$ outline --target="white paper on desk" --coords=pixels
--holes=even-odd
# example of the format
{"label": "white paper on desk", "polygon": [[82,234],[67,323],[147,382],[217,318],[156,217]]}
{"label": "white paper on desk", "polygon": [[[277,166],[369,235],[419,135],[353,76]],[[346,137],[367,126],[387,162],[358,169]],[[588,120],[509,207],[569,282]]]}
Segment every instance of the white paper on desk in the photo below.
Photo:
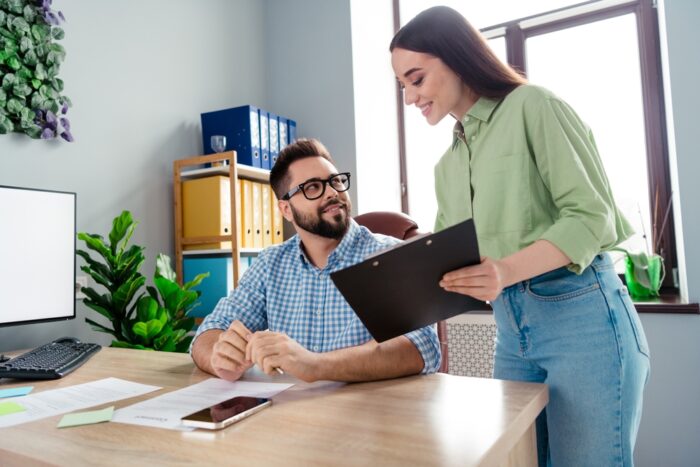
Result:
{"label": "white paper on desk", "polygon": [[124,423],[179,430],[190,431],[190,429],[181,425],[181,417],[206,408],[237,396],[247,396],[269,398],[294,385],[292,384],[242,381],[230,382],[216,378],[210,378],[199,383],[117,410],[112,418],[112,422]]}
{"label": "white paper on desk", "polygon": [[12,401],[25,407],[26,411],[0,417],[0,427],[6,427],[37,420],[60,414],[137,396],[158,390],[160,387],[131,382],[117,378],[106,378],[97,381],[44,391],[25,396],[13,398]]}

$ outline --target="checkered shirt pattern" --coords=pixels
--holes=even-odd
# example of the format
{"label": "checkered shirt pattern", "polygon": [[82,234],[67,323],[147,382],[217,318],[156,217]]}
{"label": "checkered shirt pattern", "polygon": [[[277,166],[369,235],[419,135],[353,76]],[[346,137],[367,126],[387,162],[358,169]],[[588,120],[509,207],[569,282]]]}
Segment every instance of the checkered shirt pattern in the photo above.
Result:
{"label": "checkered shirt pattern", "polygon": [[[366,256],[400,242],[396,238],[372,233],[352,220],[348,231],[338,246],[329,257],[326,267],[319,269],[309,262],[301,247],[300,239],[296,235],[283,243],[264,249],[240,280],[238,287],[227,297],[222,298],[197,330],[195,339],[202,333],[211,329],[226,330],[234,320],[239,320],[253,332],[267,329],[277,332],[283,332],[309,350],[315,352],[326,352],[363,344],[373,338],[330,279],[330,273],[347,267],[362,261]],[[428,326],[404,335],[416,346],[424,361],[423,373],[434,373],[439,368],[441,355],[437,335],[433,326]]]}

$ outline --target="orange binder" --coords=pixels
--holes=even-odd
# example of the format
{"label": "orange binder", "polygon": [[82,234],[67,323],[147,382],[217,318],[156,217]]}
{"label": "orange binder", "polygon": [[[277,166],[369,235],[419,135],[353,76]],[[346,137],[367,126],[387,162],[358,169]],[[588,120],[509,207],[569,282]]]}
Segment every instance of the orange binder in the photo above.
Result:
{"label": "orange binder", "polygon": [[262,185],[257,182],[251,182],[252,186],[252,201],[251,205],[252,213],[253,235],[253,248],[263,248],[263,227],[262,223],[261,200],[262,195],[261,191]]}
{"label": "orange binder", "polygon": [[284,242],[283,233],[283,217],[279,209],[278,205],[278,201],[271,186],[268,186],[270,193],[270,205],[272,221],[272,244],[278,244]]}
{"label": "orange binder", "polygon": [[[193,237],[208,236],[230,235],[231,231],[230,186],[229,178],[224,176],[215,176],[197,179],[189,180],[182,183],[183,234],[185,238]],[[220,249],[231,248],[231,241],[194,245],[185,245],[184,250],[209,249]]]}
{"label": "orange binder", "polygon": [[247,248],[254,248],[253,221],[253,193],[252,182],[248,180],[240,180],[241,188],[241,200],[242,220],[241,224],[242,232],[242,247]]}
{"label": "orange binder", "polygon": [[272,245],[273,241],[272,220],[272,216],[270,198],[271,193],[268,184],[261,184],[261,202],[260,207],[262,215],[263,239],[263,247],[267,247]]}

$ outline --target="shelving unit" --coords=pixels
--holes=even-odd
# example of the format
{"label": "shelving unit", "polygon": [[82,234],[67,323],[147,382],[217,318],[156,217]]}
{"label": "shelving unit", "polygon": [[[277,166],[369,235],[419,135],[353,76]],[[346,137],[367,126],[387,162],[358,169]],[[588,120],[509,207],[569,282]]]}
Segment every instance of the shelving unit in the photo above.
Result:
{"label": "shelving unit", "polygon": [[[236,155],[235,150],[203,156],[198,156],[174,161],[173,167],[174,175],[173,187],[174,195],[175,257],[177,279],[182,285],[183,279],[183,261],[185,256],[212,255],[232,256],[233,272],[232,276],[234,289],[238,284],[239,278],[239,262],[241,255],[255,255],[262,249],[248,248],[242,248],[239,244],[238,232],[239,228],[236,210],[236,183],[230,183],[230,190],[231,228],[229,234],[218,236],[184,237],[182,187],[182,181],[219,175],[228,176],[232,182],[240,178],[269,184],[269,171],[236,163]],[[184,250],[184,246],[206,244],[215,242],[231,242],[231,249]],[[202,168],[205,164],[223,164],[219,166]]]}

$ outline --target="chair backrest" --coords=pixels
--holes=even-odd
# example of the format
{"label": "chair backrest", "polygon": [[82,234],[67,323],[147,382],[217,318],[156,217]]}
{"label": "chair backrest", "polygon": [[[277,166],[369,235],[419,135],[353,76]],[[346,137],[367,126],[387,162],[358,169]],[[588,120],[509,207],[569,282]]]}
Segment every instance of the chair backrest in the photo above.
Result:
{"label": "chair backrest", "polygon": [[[408,239],[421,233],[418,229],[418,224],[407,215],[400,212],[380,211],[376,211],[357,215],[354,219],[358,224],[363,226],[372,232],[390,236],[404,240]],[[448,373],[448,356],[447,325],[446,321],[439,321],[437,324],[437,332],[442,355],[441,366],[440,364],[439,372]]]}
{"label": "chair backrest", "polygon": [[418,225],[410,217],[405,214],[400,212],[380,211],[376,211],[358,215],[353,219],[359,224],[364,226],[372,232],[387,235],[404,240],[419,234]]}

